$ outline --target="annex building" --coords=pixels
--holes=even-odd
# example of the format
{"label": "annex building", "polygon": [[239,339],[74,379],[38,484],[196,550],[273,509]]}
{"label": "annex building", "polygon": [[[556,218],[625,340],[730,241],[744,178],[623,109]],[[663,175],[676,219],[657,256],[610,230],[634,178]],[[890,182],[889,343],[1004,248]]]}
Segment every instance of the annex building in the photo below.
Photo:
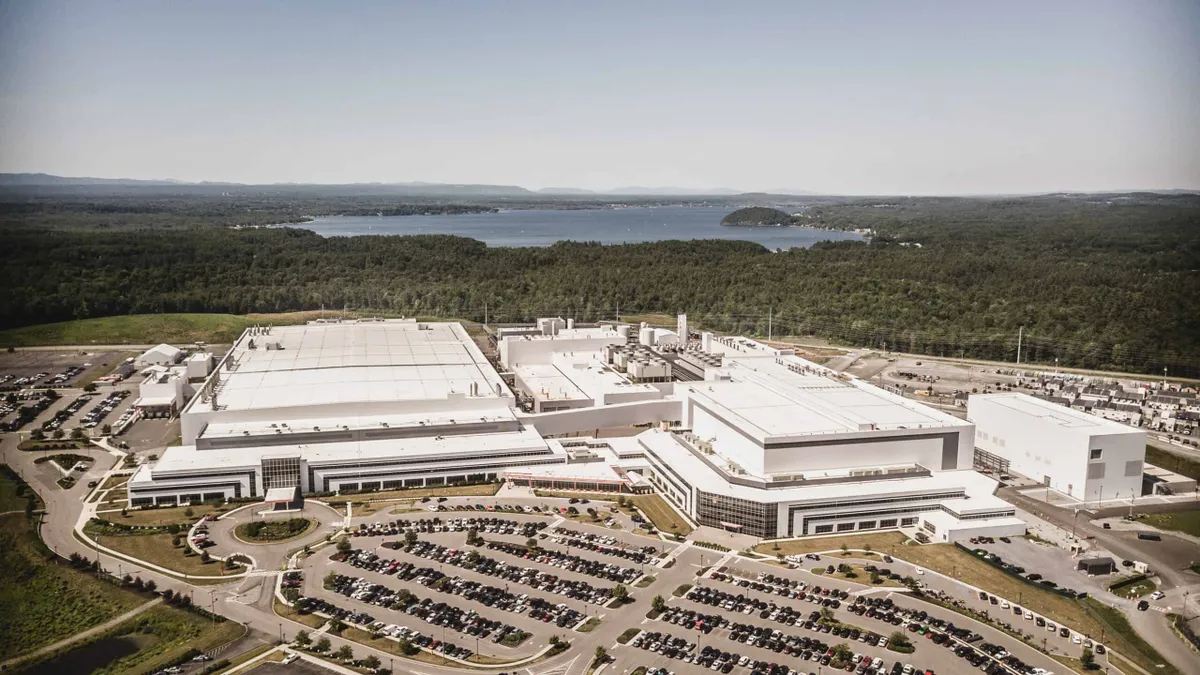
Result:
{"label": "annex building", "polygon": [[694,522],[766,538],[906,528],[938,541],[1019,534],[1026,528],[1011,505],[994,496],[996,482],[972,469],[975,425],[753,340],[711,336],[689,341],[686,327],[660,340],[626,325],[579,328],[561,320],[543,320],[531,329],[505,329],[496,344],[505,373],[496,370],[460,324],[363,320],[246,331],[180,414],[184,445],[168,449],[156,463],[140,467],[128,484],[132,506],[264,496],[271,489],[298,487],[304,493],[373,490],[491,480],[534,486],[658,493]]}

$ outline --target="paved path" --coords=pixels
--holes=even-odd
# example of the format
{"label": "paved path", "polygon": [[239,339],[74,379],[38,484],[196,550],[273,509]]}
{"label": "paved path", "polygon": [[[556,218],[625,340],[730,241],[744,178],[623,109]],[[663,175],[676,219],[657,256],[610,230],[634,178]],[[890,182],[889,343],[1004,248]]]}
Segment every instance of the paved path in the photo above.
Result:
{"label": "paved path", "polygon": [[0,668],[6,668],[16,662],[39,656],[51,652],[56,651],[75,643],[108,630],[144,612],[162,602],[162,598],[156,598],[103,623],[84,631],[63,639],[34,651],[9,660],[0,664]]}

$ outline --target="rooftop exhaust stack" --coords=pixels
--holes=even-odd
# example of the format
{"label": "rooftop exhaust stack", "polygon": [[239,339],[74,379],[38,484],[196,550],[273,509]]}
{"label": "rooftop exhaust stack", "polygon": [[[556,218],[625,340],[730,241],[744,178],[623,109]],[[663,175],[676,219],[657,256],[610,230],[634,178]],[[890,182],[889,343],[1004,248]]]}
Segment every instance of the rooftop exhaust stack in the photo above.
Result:
{"label": "rooftop exhaust stack", "polygon": [[569,330],[573,330],[575,326],[575,321],[573,318],[570,318],[566,319],[566,328]]}
{"label": "rooftop exhaust stack", "polygon": [[712,349],[712,344],[713,334],[710,332],[704,332],[702,335],[702,350],[706,353],[711,353]]}

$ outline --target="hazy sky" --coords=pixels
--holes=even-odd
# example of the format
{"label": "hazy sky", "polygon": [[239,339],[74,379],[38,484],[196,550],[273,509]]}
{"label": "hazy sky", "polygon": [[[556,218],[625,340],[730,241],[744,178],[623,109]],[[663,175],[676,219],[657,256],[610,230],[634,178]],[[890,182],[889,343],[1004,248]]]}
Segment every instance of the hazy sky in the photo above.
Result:
{"label": "hazy sky", "polygon": [[1200,2],[834,2],[429,2],[73,2],[0,0],[0,171],[89,176],[256,182],[473,182],[602,189],[628,185],[792,189],[845,193],[981,193],[1139,188],[1200,188]]}

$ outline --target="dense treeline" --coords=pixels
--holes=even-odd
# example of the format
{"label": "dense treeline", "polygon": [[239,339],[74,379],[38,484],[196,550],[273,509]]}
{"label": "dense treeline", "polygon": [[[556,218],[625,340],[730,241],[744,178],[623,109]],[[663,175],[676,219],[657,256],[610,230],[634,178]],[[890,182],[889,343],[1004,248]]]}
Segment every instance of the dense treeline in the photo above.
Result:
{"label": "dense treeline", "polygon": [[[300,228],[226,230],[214,227],[85,229],[78,222],[109,217],[64,209],[62,219],[76,219],[73,227],[47,227],[44,210],[24,220],[6,207],[1,280],[7,292],[0,297],[0,313],[5,327],[127,313],[284,311],[328,307],[372,308],[395,313],[483,318],[485,304],[493,321],[516,321],[550,313],[593,319],[640,311],[687,312],[695,326],[766,335],[769,311],[773,334],[814,334],[850,343],[926,353],[1013,360],[1019,327],[1024,326],[1024,359],[1074,366],[1200,375],[1200,197],[1140,196],[1131,198],[929,199],[822,201],[803,207],[812,225],[835,228],[871,228],[876,234],[871,243],[842,242],[774,253],[752,243],[703,241],[604,246],[564,242],[548,248],[489,248],[477,241],[449,236],[323,238]],[[196,209],[180,208],[180,220],[208,222],[224,217],[204,213],[204,199]]]}

